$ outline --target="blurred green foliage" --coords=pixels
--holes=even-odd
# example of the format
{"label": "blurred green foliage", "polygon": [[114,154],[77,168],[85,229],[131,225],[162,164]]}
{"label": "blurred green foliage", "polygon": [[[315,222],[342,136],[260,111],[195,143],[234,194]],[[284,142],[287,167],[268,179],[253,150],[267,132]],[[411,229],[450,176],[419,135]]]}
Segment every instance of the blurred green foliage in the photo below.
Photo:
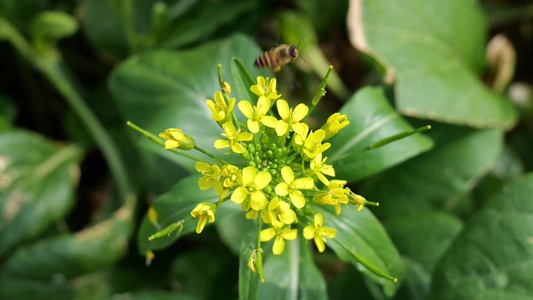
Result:
{"label": "blurred green foliage", "polygon": [[[529,263],[533,259],[531,196],[533,192],[533,63],[532,6],[525,1],[407,0],[325,1],[169,0],[63,0],[47,1],[5,0],[0,2],[0,68],[5,72],[0,84],[0,299],[474,299],[529,299],[533,293]],[[232,95],[239,100],[256,100],[247,87],[259,76],[278,77],[278,89],[291,104],[310,102],[329,66],[333,65],[325,96],[307,123],[314,130],[336,110],[347,115],[351,124],[332,139],[328,162],[335,166],[338,178],[346,179],[354,191],[381,205],[356,212],[354,207],[343,208],[343,214],[325,225],[337,229],[339,242],[328,240],[326,253],[319,254],[304,239],[289,244],[281,256],[267,255],[269,244],[265,247],[264,283],[245,266],[255,245],[254,223],[245,220],[239,207],[220,207],[215,225],[196,236],[192,222],[180,234],[148,242],[148,236],[188,215],[198,202],[216,200],[216,194],[198,189],[194,162],[162,149],[125,126],[127,120],[157,134],[170,127],[182,128],[206,149],[221,133],[205,103],[219,88],[217,65],[222,64],[222,77],[232,85]],[[253,62],[267,48],[264,41],[299,45],[302,57],[276,74],[267,69],[253,69]],[[430,124],[433,129],[368,151],[367,146],[397,133]],[[498,61],[486,60],[487,44],[497,34],[506,34],[513,45],[497,52]],[[502,93],[493,83],[499,64],[511,64],[516,73]],[[379,269],[400,279],[397,283],[381,278],[358,262],[351,253],[357,253]],[[152,223],[147,214],[149,207],[157,208],[159,224]],[[156,254],[151,263],[144,257],[149,250]],[[516,52],[516,62],[505,55]],[[331,210],[319,208],[323,214],[334,214]]]}

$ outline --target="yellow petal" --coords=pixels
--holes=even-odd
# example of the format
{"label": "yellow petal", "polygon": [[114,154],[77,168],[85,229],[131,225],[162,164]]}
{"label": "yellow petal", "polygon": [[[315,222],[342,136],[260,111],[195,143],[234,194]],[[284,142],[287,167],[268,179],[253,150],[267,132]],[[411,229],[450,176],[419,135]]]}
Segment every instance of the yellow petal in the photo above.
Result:
{"label": "yellow petal", "polygon": [[263,192],[259,191],[256,191],[251,194],[251,198],[250,202],[251,206],[254,210],[260,210],[264,208],[266,206],[267,202],[266,196],[265,196]]}
{"label": "yellow petal", "polygon": [[291,125],[293,131],[297,133],[299,135],[303,136],[308,130],[308,125],[303,123],[296,123]]}
{"label": "yellow petal", "polygon": [[269,229],[265,229],[260,232],[260,238],[262,242],[270,241],[276,234],[274,228],[267,228]]}
{"label": "yellow petal", "polygon": [[263,116],[260,121],[266,126],[270,128],[276,128],[278,121],[275,117],[271,116]]}
{"label": "yellow petal", "polygon": [[283,230],[283,231],[281,235],[285,240],[293,240],[297,238],[297,229],[293,229],[289,230]]}
{"label": "yellow petal", "polygon": [[244,152],[244,148],[241,144],[237,143],[236,143],[230,148],[236,153],[242,153]]}
{"label": "yellow petal", "polygon": [[286,122],[282,120],[278,120],[277,124],[275,129],[278,136],[283,136],[287,131],[289,127],[289,124]]}
{"label": "yellow petal", "polygon": [[247,122],[248,129],[253,133],[255,133],[259,132],[259,122],[257,121],[251,120],[253,119],[248,119]]}
{"label": "yellow petal", "polygon": [[290,112],[288,104],[285,100],[281,99],[280,99],[276,102],[278,110],[278,114],[280,115],[281,119],[285,120],[289,118],[290,116]]}
{"label": "yellow petal", "polygon": [[284,180],[287,184],[291,184],[294,180],[294,173],[290,166],[286,166],[282,168],[281,173]]}
{"label": "yellow petal", "polygon": [[318,173],[316,174],[318,178],[324,185],[328,186],[329,185],[329,181],[322,173]]}
{"label": "yellow petal", "polygon": [[167,140],[165,141],[165,145],[164,149],[172,149],[176,148],[180,146],[180,143],[178,141],[172,140]]}
{"label": "yellow petal", "polygon": [[199,235],[203,230],[206,224],[207,220],[207,215],[201,215],[199,218],[196,230],[196,231]]}
{"label": "yellow petal", "polygon": [[253,134],[251,133],[245,132],[241,132],[243,133],[239,133],[239,135],[237,137],[237,141],[249,141],[253,139]]}
{"label": "yellow petal", "polygon": [[302,103],[298,104],[300,105],[297,105],[293,112],[293,120],[295,120],[299,122],[301,120],[307,115],[309,111],[309,107],[306,105]]}
{"label": "yellow petal", "polygon": [[291,209],[287,209],[289,210],[283,212],[281,215],[281,216],[283,223],[287,224],[291,224],[296,220],[296,216],[295,212]]}
{"label": "yellow petal", "polygon": [[296,191],[294,191],[289,193],[290,198],[293,205],[297,208],[303,208],[305,205],[305,199],[301,193],[302,192]]}
{"label": "yellow petal", "polygon": [[254,183],[254,179],[256,176],[256,170],[254,167],[250,166],[249,166],[243,169],[243,185],[245,186],[249,186],[253,181]]}
{"label": "yellow petal", "polygon": [[303,231],[304,238],[308,240],[313,239],[315,231],[315,228],[312,226],[306,226]]}
{"label": "yellow petal", "polygon": [[257,107],[256,112],[258,115],[263,116],[267,113],[270,107],[270,100],[267,98],[263,96],[261,96],[258,101],[257,103]]}
{"label": "yellow petal", "polygon": [[263,172],[258,173],[254,179],[254,183],[257,185],[258,189],[262,189],[266,187],[270,182],[272,178],[271,174],[266,171],[261,171]]}
{"label": "yellow petal", "polygon": [[288,185],[285,183],[279,183],[275,188],[275,193],[280,196],[286,196],[288,193]]}
{"label": "yellow petal", "polygon": [[283,238],[279,237],[277,237],[274,243],[273,248],[273,252],[275,255],[279,255],[279,254],[283,253],[283,251],[285,246],[285,242]]}
{"label": "yellow petal", "polygon": [[332,165],[326,165],[321,171],[322,173],[327,175],[330,176],[335,177],[335,171]]}
{"label": "yellow petal", "polygon": [[225,106],[226,104],[224,100],[224,98],[221,92],[219,91],[217,91],[214,95],[215,101],[218,106]]}
{"label": "yellow petal", "polygon": [[321,230],[322,236],[329,237],[327,238],[332,238],[336,236],[336,230],[332,228],[326,227],[322,227]]}
{"label": "yellow petal", "polygon": [[323,241],[321,237],[320,236],[316,236],[314,239],[316,245],[318,250],[320,251],[318,252],[323,252],[325,250],[325,246]]}
{"label": "yellow petal", "polygon": [[221,149],[230,147],[230,144],[228,140],[222,140],[220,139],[215,141],[214,146],[217,149]]}
{"label": "yellow petal", "polygon": [[198,184],[200,189],[204,191],[209,189],[213,184],[213,182],[206,177],[203,177],[199,179]]}
{"label": "yellow petal", "polygon": [[259,76],[255,79],[257,79],[257,84],[262,87],[265,87],[266,85],[266,81],[264,77],[263,76]]}
{"label": "yellow petal", "polygon": [[250,91],[252,91],[255,95],[259,96],[263,96],[265,93],[265,91],[263,87],[256,85],[254,85],[250,87]]}
{"label": "yellow petal", "polygon": [[244,100],[238,103],[238,107],[241,112],[249,119],[252,119],[254,115],[254,112],[252,106],[248,101]]}
{"label": "yellow petal", "polygon": [[323,223],[323,215],[320,213],[316,214],[315,213],[314,219],[315,227],[321,227]]}
{"label": "yellow petal", "polygon": [[216,114],[217,110],[218,111],[214,102],[210,99],[209,98],[206,102],[207,105],[213,114]]}
{"label": "yellow petal", "polygon": [[312,189],[314,186],[314,180],[311,178],[302,178],[294,180],[293,186],[297,189]]}
{"label": "yellow petal", "polygon": [[243,187],[239,187],[232,193],[231,198],[231,200],[236,203],[239,204],[243,202],[246,198],[248,196],[248,192],[247,188]]}

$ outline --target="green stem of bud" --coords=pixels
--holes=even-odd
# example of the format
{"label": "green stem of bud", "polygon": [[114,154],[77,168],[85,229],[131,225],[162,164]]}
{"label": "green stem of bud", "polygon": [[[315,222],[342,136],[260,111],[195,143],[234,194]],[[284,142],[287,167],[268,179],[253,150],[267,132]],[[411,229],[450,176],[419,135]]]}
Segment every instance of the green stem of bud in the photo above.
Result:
{"label": "green stem of bud", "polygon": [[394,282],[398,282],[398,279],[385,273],[376,267],[363,257],[357,253],[355,252],[346,245],[335,238],[331,239],[336,242],[342,247],[359,263],[376,275],[380,277],[385,278]]}
{"label": "green stem of bud", "polygon": [[163,237],[168,236],[176,229],[178,229],[177,236],[179,236],[183,230],[183,226],[184,220],[182,220],[175,223],[170,224],[170,225],[163,229],[152,235],[147,239],[150,241]]}
{"label": "green stem of bud", "polygon": [[[163,140],[149,132],[139,127],[133,123],[129,121],[127,121],[127,125],[143,135],[157,144],[163,147],[164,147],[165,143],[164,144]],[[170,149],[167,151],[171,151],[175,153],[196,161],[201,162],[209,163],[209,162],[188,154],[176,149]]]}
{"label": "green stem of bud", "polygon": [[416,129],[405,131],[387,138],[381,140],[368,146],[368,149],[374,149],[385,145],[400,139],[404,138],[413,134],[419,133],[431,129],[431,125],[426,125],[428,126],[421,127]]}
{"label": "green stem of bud", "polygon": [[305,123],[305,122],[311,114],[321,99],[326,93],[326,88],[329,77],[333,68],[334,67],[330,65],[330,66],[317,91],[314,97],[311,102],[311,106],[309,112],[302,122]]}

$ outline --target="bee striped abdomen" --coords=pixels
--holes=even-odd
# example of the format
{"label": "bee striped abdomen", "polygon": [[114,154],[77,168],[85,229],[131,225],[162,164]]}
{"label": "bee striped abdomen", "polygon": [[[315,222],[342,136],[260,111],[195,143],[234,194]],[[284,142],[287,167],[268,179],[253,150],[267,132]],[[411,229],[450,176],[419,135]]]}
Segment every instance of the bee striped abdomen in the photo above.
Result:
{"label": "bee striped abdomen", "polygon": [[273,50],[269,50],[260,55],[256,60],[254,64],[254,66],[261,68],[273,68],[277,66],[278,64],[276,57],[276,52]]}

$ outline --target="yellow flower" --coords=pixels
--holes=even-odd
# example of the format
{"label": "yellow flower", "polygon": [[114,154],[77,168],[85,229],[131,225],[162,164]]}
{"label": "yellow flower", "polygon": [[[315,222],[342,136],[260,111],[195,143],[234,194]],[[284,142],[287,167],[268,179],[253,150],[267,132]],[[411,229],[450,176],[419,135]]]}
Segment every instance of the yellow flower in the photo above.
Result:
{"label": "yellow flower", "polygon": [[335,237],[336,233],[336,229],[326,227],[322,227],[323,223],[323,217],[321,213],[319,213],[314,216],[314,226],[306,226],[303,231],[304,238],[309,240],[314,239],[316,245],[319,252],[322,252],[326,249],[324,244],[326,241],[325,237],[331,238]]}
{"label": "yellow flower", "polygon": [[318,153],[314,159],[310,162],[310,167],[309,171],[313,174],[317,176],[319,180],[327,186],[329,185],[329,181],[324,175],[324,174],[330,176],[335,177],[335,173],[334,169],[332,165],[325,165],[325,163],[327,159],[327,157],[325,157],[322,161],[322,153]]}
{"label": "yellow flower", "polygon": [[320,128],[324,130],[326,134],[324,140],[326,140],[337,134],[339,131],[351,123],[347,120],[347,115],[341,115],[341,114],[337,112],[330,116],[327,121],[327,122]]}
{"label": "yellow flower", "polygon": [[249,141],[253,139],[253,134],[246,132],[241,132],[241,128],[236,132],[235,127],[231,121],[227,122],[223,124],[224,133],[220,135],[225,136],[229,140],[222,140],[220,139],[215,141],[214,147],[217,149],[221,149],[230,147],[235,153],[244,153],[244,148],[240,142],[243,141]]}
{"label": "yellow flower", "polygon": [[261,231],[260,234],[260,238],[261,242],[269,241],[273,238],[276,237],[273,247],[273,252],[276,256],[283,252],[285,245],[285,240],[292,240],[296,239],[297,235],[297,229],[268,228]]}
{"label": "yellow flower", "polygon": [[277,118],[270,116],[266,116],[266,115],[270,108],[270,102],[265,96],[261,96],[258,101],[257,106],[252,107],[252,106],[248,101],[244,100],[239,102],[238,106],[242,113],[248,118],[247,123],[248,129],[253,133],[259,132],[259,121],[266,126],[273,128],[275,128],[277,124]]}
{"label": "yellow flower", "polygon": [[296,220],[296,216],[295,212],[291,209],[289,203],[282,201],[280,201],[278,197],[274,197],[269,204],[268,208],[268,212],[264,215],[267,222],[264,223],[270,223],[274,227],[278,228],[291,224]]}
{"label": "yellow flower", "polygon": [[310,133],[303,144],[302,152],[304,156],[307,160],[311,160],[315,159],[318,154],[323,152],[327,150],[332,145],[329,143],[321,144],[325,136],[325,131],[321,129]]}
{"label": "yellow flower", "polygon": [[363,197],[354,193],[351,194],[351,195],[353,199],[352,203],[358,206],[357,211],[361,211],[366,203],[367,203],[367,200]]}
{"label": "yellow flower", "polygon": [[267,203],[267,199],[262,190],[264,188],[269,184],[272,178],[270,174],[266,171],[264,171],[257,173],[255,167],[250,166],[243,169],[243,174],[242,178],[243,182],[241,186],[236,189],[231,196],[231,200],[238,204],[243,203],[246,208],[248,205],[248,200],[253,210],[260,210],[264,208]]}
{"label": "yellow flower", "polygon": [[320,191],[315,194],[314,199],[320,203],[327,205],[335,205],[336,214],[340,216],[341,210],[341,205],[349,203],[349,197],[345,194],[350,194],[350,191],[342,187],[348,182],[341,180],[331,180],[326,191]]}
{"label": "yellow flower", "polygon": [[281,182],[275,187],[275,191],[278,196],[284,196],[289,195],[292,203],[295,207],[300,209],[305,206],[305,199],[301,191],[298,190],[305,189],[312,189],[314,185],[314,182],[312,178],[306,178],[294,179],[294,171],[288,166],[284,166],[281,171],[282,177],[285,182]]}
{"label": "yellow flower", "polygon": [[278,112],[281,118],[278,122],[276,128],[276,132],[278,136],[284,135],[288,132],[293,131],[302,136],[308,125],[299,122],[306,116],[309,111],[309,107],[302,103],[298,105],[293,109],[289,107],[287,101],[280,99],[276,101]]}
{"label": "yellow flower", "polygon": [[231,98],[228,106],[221,92],[217,91],[214,95],[215,101],[208,99],[206,102],[208,106],[212,113],[211,117],[220,124],[224,123],[227,121],[231,120],[231,114],[234,108],[235,102],[235,98]]}
{"label": "yellow flower", "polygon": [[237,185],[238,182],[242,182],[242,176],[238,171],[240,170],[235,166],[229,165],[225,165],[222,170],[222,176],[220,180],[222,184],[223,190],[220,194],[220,199],[222,199],[226,196],[230,189],[233,189],[235,185]]}
{"label": "yellow flower", "polygon": [[183,133],[181,129],[170,128],[165,130],[165,132],[159,134],[160,137],[166,140],[164,149],[170,149],[179,148],[185,150],[190,150],[194,148],[195,142],[193,138]]}
{"label": "yellow flower", "polygon": [[273,101],[281,97],[281,95],[277,94],[277,92],[276,88],[277,82],[275,78],[273,78],[270,80],[264,78],[264,77],[261,76],[257,77],[257,83],[259,84],[251,86],[250,90],[255,94],[258,96],[264,96],[271,100],[270,104],[268,105],[272,106],[273,105]]}
{"label": "yellow flower", "polygon": [[205,176],[199,179],[198,184],[201,190],[207,190],[213,186],[216,193],[218,194],[222,193],[223,189],[222,185],[219,179],[221,172],[219,167],[215,165],[211,165],[206,163],[200,162],[196,162],[195,166],[197,171]]}
{"label": "yellow flower", "polygon": [[196,230],[196,231],[199,235],[203,230],[208,220],[211,223],[215,222],[216,205],[213,203],[204,202],[199,204],[195,207],[191,213],[191,217],[199,218]]}

